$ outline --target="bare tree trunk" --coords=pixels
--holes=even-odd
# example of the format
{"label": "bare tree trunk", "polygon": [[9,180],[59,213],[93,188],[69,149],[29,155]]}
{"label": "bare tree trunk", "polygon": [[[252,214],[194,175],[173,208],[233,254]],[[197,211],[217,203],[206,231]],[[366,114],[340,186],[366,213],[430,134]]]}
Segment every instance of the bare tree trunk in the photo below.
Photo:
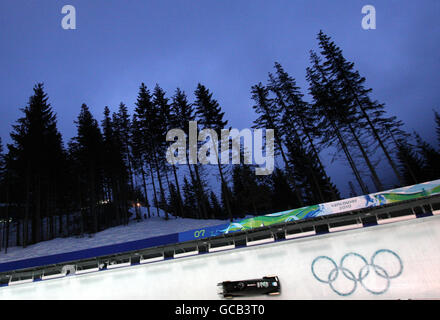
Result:
{"label": "bare tree trunk", "polygon": [[1,233],[0,242],[0,253],[3,248],[3,245],[5,241],[5,233],[6,221],[5,221],[1,224],[0,229]]}
{"label": "bare tree trunk", "polygon": [[58,217],[59,226],[58,227],[58,233],[59,235],[63,235],[63,225],[62,227],[63,223],[63,215],[59,214]]}
{"label": "bare tree trunk", "polygon": [[[156,171],[158,178],[160,193],[160,198],[161,196],[160,203],[162,205],[165,200],[166,202],[165,195],[160,172],[160,168],[157,160],[156,155],[153,155],[156,169]],[[164,209],[165,215],[165,219],[168,220],[168,212],[165,210]]]}
{"label": "bare tree trunk", "polygon": [[[295,195],[298,202],[300,206],[304,206],[304,202],[301,195],[301,192],[295,180],[295,178],[289,165],[288,160],[283,149],[283,145],[281,139],[278,134],[274,131],[274,137],[275,143],[279,150],[281,154],[285,167],[285,169],[288,175],[290,181],[293,185]],[[276,127],[273,122],[273,120],[269,120],[269,123],[272,128],[276,128]],[[269,111],[265,107],[266,114],[269,114]]]}
{"label": "bare tree trunk", "polygon": [[372,179],[377,191],[381,191],[383,190],[383,186],[378,176],[374,167],[369,159],[369,158],[358,137],[354,129],[351,124],[348,124],[350,131],[352,134],[361,152],[372,175]]}
{"label": "bare tree trunk", "polygon": [[[47,215],[49,216],[50,222],[50,238],[53,239],[56,237],[55,217],[54,212],[53,201],[48,200],[49,204],[47,210]],[[49,195],[48,198],[50,197]]]}
{"label": "bare tree trunk", "polygon": [[[128,167],[130,183],[132,195],[134,197],[135,192],[134,181],[133,176],[132,163],[129,151],[128,144],[128,139],[126,136],[126,145],[127,147],[125,151],[127,155]],[[141,220],[140,212],[139,209],[137,205],[135,205],[135,210],[137,222]]]}
{"label": "bare tree trunk", "polygon": [[33,223],[32,230],[33,239],[33,243],[37,243],[40,242],[41,238],[41,221],[42,223],[41,216],[41,179],[40,174],[38,174],[36,180],[35,201],[35,214],[33,220],[32,218]]}
{"label": "bare tree trunk", "polygon": [[[295,195],[298,201],[300,206],[303,206],[304,204],[300,189],[298,186],[290,165],[283,149],[282,135],[281,138],[275,131],[274,136],[275,143],[280,151],[285,165],[285,169],[291,182],[293,185]],[[280,93],[279,90],[274,90],[284,110],[287,110]],[[276,128],[272,117],[268,116],[269,119],[268,120],[271,128]],[[267,115],[271,114],[270,113],[267,107],[264,107],[265,110]]]}
{"label": "bare tree trunk", "polygon": [[[213,145],[216,155],[218,168],[221,179],[221,186],[225,197],[225,201],[227,213],[229,218],[232,223],[233,219],[230,202],[229,188],[228,187],[226,181],[224,177],[223,172],[220,161],[220,159],[218,151],[218,145],[214,146]],[[212,215],[211,218],[215,218]]]}
{"label": "bare tree trunk", "polygon": [[[199,219],[203,217],[202,207],[202,203],[200,199],[200,195],[197,191],[196,193],[197,207],[197,218]],[[192,186],[196,185],[198,190],[198,183],[191,168],[191,166],[188,160],[188,156],[186,162],[189,170]]]}
{"label": "bare tree trunk", "polygon": [[16,224],[16,245],[17,247],[21,245],[20,230],[20,225],[21,227],[20,220],[21,219],[17,219]]}
{"label": "bare tree trunk", "polygon": [[[283,160],[285,165],[285,167],[292,184],[293,184],[294,190],[295,195],[298,201],[300,206],[303,206],[304,204],[299,187],[298,187],[293,174],[289,165],[287,157],[284,152],[282,144],[280,141],[276,142],[277,144],[281,154]],[[277,138],[274,140],[278,140]]]}
{"label": "bare tree trunk", "polygon": [[338,200],[339,198],[336,194],[335,190],[331,184],[330,179],[327,174],[324,166],[321,160],[314,143],[306,127],[304,120],[301,117],[301,122],[303,127],[303,131],[307,138],[313,154],[316,160],[324,175],[328,188],[332,195],[332,200]]}
{"label": "bare tree trunk", "polygon": [[6,210],[7,210],[7,214],[6,229],[6,235],[5,250],[5,254],[7,254],[8,247],[9,243],[10,224],[9,217],[9,205]]}
{"label": "bare tree trunk", "polygon": [[331,122],[331,126],[332,124],[333,129],[336,134],[340,144],[345,154],[355,176],[364,194],[368,194],[369,192],[367,187],[363,181],[355,164],[351,156],[347,146],[344,140],[343,139],[341,134],[339,130],[332,120]]}
{"label": "bare tree trunk", "polygon": [[183,208],[183,203],[180,188],[177,174],[175,165],[173,163],[172,167],[175,180],[176,185],[177,197],[178,195],[179,208],[181,215],[182,218],[186,217],[185,216]]}
{"label": "bare tree trunk", "polygon": [[82,205],[81,189],[80,178],[78,175],[78,200],[80,216],[80,222],[79,220],[80,226],[80,236],[82,237],[84,234],[84,217]]}
{"label": "bare tree trunk", "polygon": [[[403,160],[404,164],[408,171],[410,175],[413,180],[414,184],[420,183],[419,182],[412,169],[408,162],[408,160],[406,156]],[[392,133],[393,132],[388,131],[391,137],[397,148],[400,148],[400,143],[397,141]]]}
{"label": "bare tree trunk", "polygon": [[9,174],[7,174],[7,181],[6,200],[6,233],[5,250],[5,254],[7,254],[7,251],[9,243],[9,231],[10,223],[9,210],[10,202],[9,204],[10,198],[10,190]]}
{"label": "bare tree trunk", "polygon": [[195,164],[194,167],[195,174],[196,180],[196,185],[199,192],[197,194],[198,199],[200,199],[201,210],[203,215],[203,218],[207,219],[208,218],[208,214],[204,197],[205,194],[203,188],[199,172],[197,164]]}
{"label": "bare tree trunk", "polygon": [[157,199],[157,194],[154,180],[154,176],[153,169],[151,163],[149,165],[150,169],[151,179],[152,179],[153,191],[154,198],[156,209],[157,216],[159,216],[159,203]]}
{"label": "bare tree trunk", "polygon": [[[315,186],[315,190],[316,190],[318,194],[318,198],[312,193],[311,197],[314,201],[322,203],[325,202],[325,199],[322,192],[321,187],[316,176],[316,174],[313,168],[313,164],[311,158],[306,158],[308,159],[303,159],[306,161],[308,169],[309,169],[309,173]],[[297,130],[293,129],[295,135],[297,140],[301,141]]]}
{"label": "bare tree trunk", "polygon": [[69,237],[70,235],[70,231],[69,227],[71,222],[70,221],[70,210],[68,210],[66,214],[66,236]]}
{"label": "bare tree trunk", "polygon": [[30,207],[30,166],[28,163],[28,166],[26,176],[26,197],[25,210],[25,214],[23,224],[23,245],[24,249],[27,246],[28,242],[28,223]]}
{"label": "bare tree trunk", "polygon": [[[349,162],[353,172],[364,194],[369,194],[368,189],[364,182],[362,180],[358,170],[349,152],[347,145],[346,145],[340,132],[333,120],[330,120],[331,124],[344,151]],[[326,85],[329,85],[329,81],[328,81],[324,71],[323,71],[321,67],[317,66],[317,68],[319,71]],[[333,96],[337,96],[333,89],[331,89],[331,92]]]}
{"label": "bare tree trunk", "polygon": [[150,217],[150,206],[148,198],[148,194],[146,184],[145,173],[144,168],[142,163],[141,166],[141,171],[143,183],[144,194],[146,202],[148,217],[149,219]]}
{"label": "bare tree trunk", "polygon": [[347,86],[349,87],[352,93],[356,103],[360,109],[364,117],[367,121],[372,131],[375,138],[378,142],[386,157],[388,161],[399,181],[402,185],[406,185],[402,177],[390,155],[381,138],[380,137],[378,132],[367,113],[363,105],[360,101],[358,96],[350,83],[347,78],[345,73],[342,68],[338,68],[341,73]]}
{"label": "bare tree trunk", "polygon": [[91,216],[93,220],[93,233],[97,233],[98,231],[98,222],[96,208],[96,196],[95,191],[96,193],[95,180],[95,176],[94,172],[93,167],[91,167],[90,172],[90,187],[91,191],[90,196],[90,210]]}
{"label": "bare tree trunk", "polygon": [[112,196],[112,200],[114,205],[115,211],[116,224],[121,226],[121,216],[123,216],[120,197],[121,197],[120,191],[118,189],[118,185],[114,176],[113,174],[111,178],[112,189],[113,191]]}

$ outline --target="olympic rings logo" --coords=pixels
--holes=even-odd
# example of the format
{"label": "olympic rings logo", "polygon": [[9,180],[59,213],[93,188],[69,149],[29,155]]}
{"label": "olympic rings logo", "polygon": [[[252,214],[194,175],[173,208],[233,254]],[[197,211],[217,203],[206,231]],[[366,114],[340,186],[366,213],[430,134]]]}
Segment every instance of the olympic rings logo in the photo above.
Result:
{"label": "olympic rings logo", "polygon": [[[378,295],[385,293],[389,288],[391,280],[400,276],[403,271],[403,264],[401,259],[398,254],[391,250],[387,249],[380,249],[373,254],[369,262],[362,255],[352,252],[345,254],[338,265],[332,258],[325,256],[319,256],[314,259],[311,265],[311,271],[316,280],[322,283],[329,284],[330,288],[336,293],[341,296],[348,296],[354,293],[360,283],[363,288],[371,294]],[[345,277],[338,280],[339,274]],[[377,260],[381,260],[382,266],[378,264]],[[348,286],[345,282],[351,282]],[[371,269],[375,272],[370,273]],[[328,273],[325,277],[326,271]]]}

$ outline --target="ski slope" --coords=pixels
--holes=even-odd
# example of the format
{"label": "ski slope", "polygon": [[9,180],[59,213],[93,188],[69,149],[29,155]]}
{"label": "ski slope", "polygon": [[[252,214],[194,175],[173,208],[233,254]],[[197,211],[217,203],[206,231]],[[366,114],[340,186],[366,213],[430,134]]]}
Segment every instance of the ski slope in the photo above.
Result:
{"label": "ski slope", "polygon": [[196,299],[219,299],[216,284],[226,280],[250,279],[267,275],[278,275],[281,282],[282,295],[273,297],[259,296],[254,299],[440,299],[440,215],[310,237],[220,252],[212,253],[93,273],[0,288],[0,299]]}

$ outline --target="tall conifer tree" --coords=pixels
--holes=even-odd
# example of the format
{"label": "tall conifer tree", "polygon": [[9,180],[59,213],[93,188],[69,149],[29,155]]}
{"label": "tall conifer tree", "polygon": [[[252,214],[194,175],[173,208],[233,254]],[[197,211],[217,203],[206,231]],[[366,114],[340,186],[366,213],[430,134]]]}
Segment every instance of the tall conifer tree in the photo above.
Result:
{"label": "tall conifer tree", "polygon": [[[224,119],[224,112],[222,112],[219,104],[212,96],[213,94],[203,85],[199,83],[195,92],[196,100],[194,104],[196,107],[196,114],[198,117],[200,124],[205,128],[214,130],[219,138],[222,129],[226,128],[228,121]],[[218,168],[221,180],[222,194],[224,195],[225,207],[229,217],[232,222],[231,199],[230,190],[224,175],[219,155],[218,146],[214,146],[214,151],[218,160]]]}
{"label": "tall conifer tree", "polygon": [[364,128],[368,128],[371,132],[374,138],[382,150],[400,183],[405,184],[395,162],[390,153],[379,128],[377,126],[377,119],[379,113],[384,110],[384,105],[372,100],[370,96],[372,89],[365,89],[365,78],[360,76],[359,72],[354,69],[354,63],[347,61],[343,55],[341,49],[335,45],[331,38],[320,31],[318,38],[322,54],[326,59],[325,65],[338,87],[340,93],[344,98],[348,106],[358,114],[358,125],[364,120]]}
{"label": "tall conifer tree", "polygon": [[[27,106],[21,110],[24,114],[13,127],[13,131],[11,137],[13,142],[9,147],[9,154],[13,163],[10,167],[17,169],[16,174],[22,186],[24,195],[25,211],[23,230],[23,245],[25,246],[31,242],[36,243],[42,239],[41,220],[43,215],[46,210],[49,197],[55,197],[54,189],[50,187],[57,184],[57,173],[61,172],[62,159],[65,155],[63,151],[62,138],[57,128],[56,116],[48,102],[47,94],[44,91],[43,84],[39,83],[34,88],[34,93],[30,98]],[[32,217],[32,238],[29,242],[28,233],[28,219]]]}

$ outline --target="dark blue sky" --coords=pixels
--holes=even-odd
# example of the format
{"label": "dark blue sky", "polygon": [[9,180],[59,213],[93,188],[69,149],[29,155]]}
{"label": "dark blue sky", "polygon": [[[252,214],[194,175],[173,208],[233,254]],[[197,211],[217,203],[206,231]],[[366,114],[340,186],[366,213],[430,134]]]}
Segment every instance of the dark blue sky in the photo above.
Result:
{"label": "dark blue sky", "polygon": [[[266,81],[268,72],[273,70],[274,61],[280,62],[306,92],[305,70],[308,65],[308,51],[317,48],[316,35],[320,29],[329,34],[343,50],[346,57],[354,62],[373,90],[373,97],[386,104],[390,114],[397,116],[405,122],[407,131],[417,130],[428,141],[435,143],[432,109],[440,110],[439,95],[440,71],[440,0],[395,0],[379,1],[337,0],[333,1],[315,0],[251,0],[202,0],[147,1],[143,0],[86,0],[46,1],[1,0],[0,5],[0,111],[0,136],[8,143],[11,126],[21,114],[19,108],[25,105],[36,82],[44,82],[50,101],[58,116],[59,127],[67,142],[75,133],[74,121],[82,103],[88,103],[97,119],[101,119],[104,106],[108,105],[114,112],[122,100],[132,111],[140,83],[145,82],[151,89],[157,82],[171,95],[177,86],[185,90],[191,98],[197,83],[201,82],[211,89],[224,110],[231,125],[237,128],[249,127],[256,117],[251,108],[250,87],[260,81]],[[377,12],[377,30],[364,31],[361,27],[362,7],[367,4],[375,5]],[[61,8],[68,4],[74,5],[77,12],[77,30],[63,30],[61,26]],[[345,171],[333,165],[330,170],[335,181],[346,186]]]}

